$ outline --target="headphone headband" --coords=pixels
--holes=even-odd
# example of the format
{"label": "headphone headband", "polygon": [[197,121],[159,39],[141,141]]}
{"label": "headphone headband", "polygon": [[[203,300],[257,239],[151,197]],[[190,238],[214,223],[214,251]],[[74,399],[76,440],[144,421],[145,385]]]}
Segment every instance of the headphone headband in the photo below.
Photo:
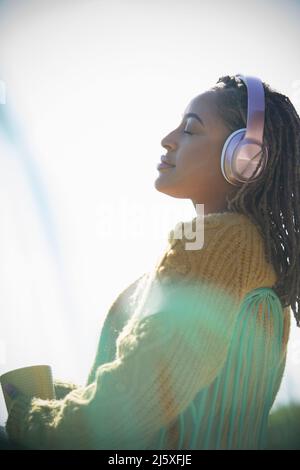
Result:
{"label": "headphone headband", "polygon": [[265,100],[264,89],[261,80],[255,77],[251,76],[244,76],[239,74],[235,76],[243,81],[247,88],[248,103],[247,108],[247,128],[245,136],[245,139],[250,139],[259,143],[263,142],[264,123],[265,113]]}

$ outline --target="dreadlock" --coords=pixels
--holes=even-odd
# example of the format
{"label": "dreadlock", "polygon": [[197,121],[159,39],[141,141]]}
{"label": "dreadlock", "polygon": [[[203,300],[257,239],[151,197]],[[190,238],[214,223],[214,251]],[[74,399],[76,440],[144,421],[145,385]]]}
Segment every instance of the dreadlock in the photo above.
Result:
{"label": "dreadlock", "polygon": [[[263,83],[265,95],[265,122],[263,143],[268,149],[268,161],[265,169],[255,180],[246,182],[235,192],[227,196],[228,209],[233,212],[244,213],[257,226],[264,240],[267,261],[272,263],[277,275],[277,281],[273,288],[280,300],[283,307],[291,307],[298,327],[300,327],[299,301],[300,297],[300,148],[300,118],[288,97],[274,90],[268,84]],[[245,85],[237,76],[222,76],[212,89],[216,94],[217,107],[221,117],[231,132],[246,127],[247,117],[247,89]],[[252,176],[255,176],[262,164],[262,159]]]}

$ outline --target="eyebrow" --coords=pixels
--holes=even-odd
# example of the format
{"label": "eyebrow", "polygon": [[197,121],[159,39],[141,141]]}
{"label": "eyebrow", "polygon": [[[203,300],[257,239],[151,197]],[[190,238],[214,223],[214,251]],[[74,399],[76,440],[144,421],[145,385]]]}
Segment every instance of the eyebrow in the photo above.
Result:
{"label": "eyebrow", "polygon": [[204,128],[205,126],[202,120],[196,113],[191,112],[189,113],[188,113],[184,115],[182,115],[183,120],[184,118],[193,117],[199,121],[202,125]]}

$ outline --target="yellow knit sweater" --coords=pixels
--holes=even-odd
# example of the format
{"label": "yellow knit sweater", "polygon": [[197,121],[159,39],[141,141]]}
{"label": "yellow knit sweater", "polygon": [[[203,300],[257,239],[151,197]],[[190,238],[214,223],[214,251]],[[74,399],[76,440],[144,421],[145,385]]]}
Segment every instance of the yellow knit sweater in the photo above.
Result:
{"label": "yellow knit sweater", "polygon": [[[38,449],[225,449],[264,448],[269,412],[278,391],[285,365],[290,323],[290,308],[282,309],[279,300],[271,289],[276,280],[274,269],[265,259],[263,240],[257,227],[244,215],[225,212],[206,215],[204,219],[204,247],[199,250],[185,250],[188,238],[175,239],[175,229],[169,232],[167,248],[152,271],[142,276],[121,293],[111,306],[104,323],[94,365],[91,370],[86,386],[74,388],[61,399],[45,400],[21,396],[15,400],[6,425],[7,432],[14,441]],[[195,228],[195,217],[190,223]]]}

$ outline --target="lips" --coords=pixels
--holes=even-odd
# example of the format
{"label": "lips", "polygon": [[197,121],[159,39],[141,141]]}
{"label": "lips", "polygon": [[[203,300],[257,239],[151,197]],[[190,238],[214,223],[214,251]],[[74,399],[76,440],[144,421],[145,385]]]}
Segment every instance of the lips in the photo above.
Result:
{"label": "lips", "polygon": [[164,162],[161,162],[163,163],[159,163],[157,166],[157,167],[158,170],[163,169],[172,168],[176,167],[174,165],[170,165]]}
{"label": "lips", "polygon": [[164,165],[166,166],[164,167],[175,167],[175,165],[174,165],[169,162],[168,161],[164,155],[162,155],[161,158],[161,164]]}

